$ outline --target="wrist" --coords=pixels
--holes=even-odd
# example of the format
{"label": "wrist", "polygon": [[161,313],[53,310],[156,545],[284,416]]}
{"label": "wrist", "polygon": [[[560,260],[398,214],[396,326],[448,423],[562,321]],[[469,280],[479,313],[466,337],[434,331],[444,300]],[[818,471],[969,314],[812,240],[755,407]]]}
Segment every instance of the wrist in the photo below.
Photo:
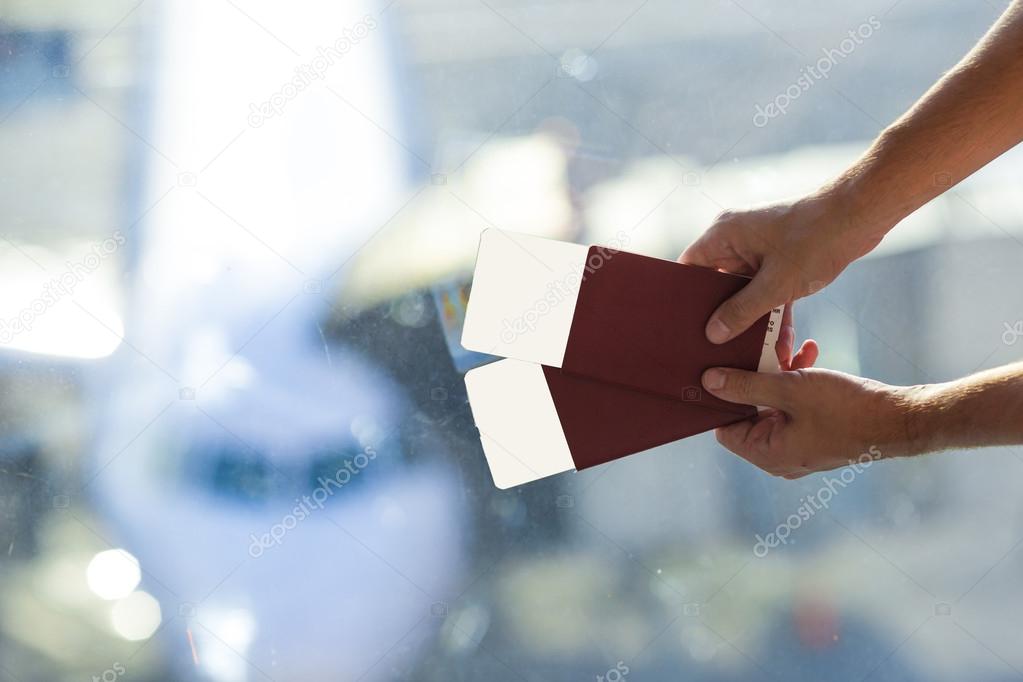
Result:
{"label": "wrist", "polygon": [[884,200],[886,193],[871,190],[869,180],[863,172],[852,172],[844,175],[819,190],[814,196],[826,206],[828,215],[833,216],[827,228],[832,231],[836,240],[845,245],[852,255],[850,260],[861,257],[878,245],[883,238],[904,216],[900,210]]}
{"label": "wrist", "polygon": [[940,416],[936,396],[941,390],[939,385],[926,384],[921,385],[892,387],[890,430],[893,439],[890,448],[893,456],[913,456],[940,450]]}

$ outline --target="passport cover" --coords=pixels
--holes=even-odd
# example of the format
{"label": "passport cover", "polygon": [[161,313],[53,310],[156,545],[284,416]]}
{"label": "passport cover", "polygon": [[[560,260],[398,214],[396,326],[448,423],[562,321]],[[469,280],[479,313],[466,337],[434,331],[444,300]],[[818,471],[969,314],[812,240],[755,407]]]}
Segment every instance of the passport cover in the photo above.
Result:
{"label": "passport cover", "polygon": [[739,421],[750,416],[703,406],[695,400],[680,401],[644,392],[635,391],[613,384],[577,377],[557,369],[544,366],[543,370],[576,470],[581,470]]}
{"label": "passport cover", "polygon": [[[714,345],[705,338],[705,326],[711,315],[719,305],[739,291],[750,280],[714,270],[625,252],[602,249],[607,254],[601,267],[587,273],[581,283],[562,367],[567,372],[677,399],[685,399],[687,390],[699,389],[703,372],[711,367],[724,366],[756,371],[760,362],[765,339],[769,337],[769,315],[763,316],[746,332],[726,344]],[[746,416],[755,416],[756,408],[727,402],[701,391],[695,401],[705,406]],[[590,259],[598,247],[590,247]]]}

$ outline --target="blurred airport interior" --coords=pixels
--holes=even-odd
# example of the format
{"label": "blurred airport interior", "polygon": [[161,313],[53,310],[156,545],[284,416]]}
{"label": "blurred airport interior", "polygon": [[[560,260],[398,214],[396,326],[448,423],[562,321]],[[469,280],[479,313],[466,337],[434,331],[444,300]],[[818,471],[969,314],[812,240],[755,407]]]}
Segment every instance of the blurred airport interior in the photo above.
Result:
{"label": "blurred airport interior", "polygon": [[[917,0],[841,3],[743,1],[409,0],[280,3],[232,0],[7,1],[0,10],[0,273],[0,682],[75,680],[622,680],[1004,680],[1023,676],[1020,622],[1023,450],[1006,448],[879,463],[847,480],[817,474],[794,483],[771,478],[721,449],[709,433],[597,468],[506,491],[493,488],[466,402],[461,373],[486,359],[458,348],[459,325],[480,231],[491,226],[591,244],[628,232],[632,251],[672,259],[722,211],[810,192],[842,168],[977,40],[1007,4]],[[822,366],[902,384],[937,382],[1018,359],[1023,348],[1023,196],[1018,189],[1023,153],[1016,149],[909,218],[872,254],[796,309],[800,336],[819,340]],[[827,509],[802,519],[797,510],[827,488]],[[792,86],[824,58],[828,76]],[[757,546],[771,532],[786,539],[768,552]]]}

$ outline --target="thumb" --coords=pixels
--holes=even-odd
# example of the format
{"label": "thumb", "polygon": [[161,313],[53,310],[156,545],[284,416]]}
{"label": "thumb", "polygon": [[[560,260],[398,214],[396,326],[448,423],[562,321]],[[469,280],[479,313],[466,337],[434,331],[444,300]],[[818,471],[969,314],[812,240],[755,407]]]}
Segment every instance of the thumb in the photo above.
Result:
{"label": "thumb", "polygon": [[729,402],[751,405],[758,405],[778,408],[784,410],[789,404],[788,377],[782,373],[763,373],[727,368],[713,368],[705,371],[702,377],[702,383],[705,389],[713,395]]}
{"label": "thumb", "polygon": [[745,287],[718,307],[706,325],[706,336],[712,343],[719,344],[729,341],[747,330],[753,323],[776,307],[785,303],[789,298],[785,288],[773,269],[765,268],[757,273]]}

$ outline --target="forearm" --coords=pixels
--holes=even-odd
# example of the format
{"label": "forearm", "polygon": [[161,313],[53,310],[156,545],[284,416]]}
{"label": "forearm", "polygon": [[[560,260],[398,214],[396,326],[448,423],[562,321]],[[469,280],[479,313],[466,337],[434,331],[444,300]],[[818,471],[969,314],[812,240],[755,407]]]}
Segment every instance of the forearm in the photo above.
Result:
{"label": "forearm", "polygon": [[850,218],[849,224],[869,233],[873,244],[906,216],[1023,140],[1023,0],[1016,0],[988,33],[959,64],[926,93],[906,114],[884,131],[861,159],[821,192],[836,199]]}
{"label": "forearm", "polygon": [[905,430],[911,442],[906,453],[917,454],[957,448],[1023,444],[1023,362],[971,375],[961,380],[941,384],[927,385],[915,389],[904,416]]}

